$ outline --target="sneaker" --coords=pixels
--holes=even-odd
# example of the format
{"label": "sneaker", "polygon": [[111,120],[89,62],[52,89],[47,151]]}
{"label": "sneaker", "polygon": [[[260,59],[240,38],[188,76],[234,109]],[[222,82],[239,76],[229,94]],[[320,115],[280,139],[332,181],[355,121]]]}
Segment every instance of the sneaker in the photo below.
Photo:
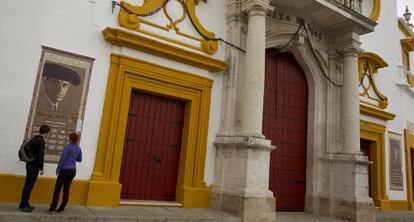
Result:
{"label": "sneaker", "polygon": [[63,214],[64,210],[61,210],[59,209],[58,208],[57,213],[62,214]]}
{"label": "sneaker", "polygon": [[20,208],[22,212],[32,212],[33,209],[28,206],[29,207],[26,207]]}
{"label": "sneaker", "polygon": [[51,214],[55,214],[56,213],[55,209],[48,209],[47,212]]}

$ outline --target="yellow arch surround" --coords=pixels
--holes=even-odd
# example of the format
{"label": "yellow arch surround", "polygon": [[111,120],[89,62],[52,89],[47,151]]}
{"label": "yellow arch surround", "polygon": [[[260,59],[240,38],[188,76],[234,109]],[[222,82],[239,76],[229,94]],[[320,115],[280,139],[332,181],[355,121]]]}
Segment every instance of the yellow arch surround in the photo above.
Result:
{"label": "yellow arch surround", "polygon": [[374,21],[378,21],[379,15],[380,17],[381,5],[381,0],[373,0],[373,9],[369,18]]}
{"label": "yellow arch surround", "polygon": [[205,208],[209,207],[211,189],[206,186],[204,179],[205,162],[209,116],[212,80],[202,77],[149,63],[124,56],[112,54],[111,63],[103,114],[96,157],[95,165],[89,187],[87,205],[110,206],[118,206],[120,202],[121,185],[119,181],[127,120],[131,91],[137,90],[181,100],[186,102],[185,120],[183,134],[179,171],[176,194],[176,202],[180,203],[187,208],[195,207],[200,208]]}

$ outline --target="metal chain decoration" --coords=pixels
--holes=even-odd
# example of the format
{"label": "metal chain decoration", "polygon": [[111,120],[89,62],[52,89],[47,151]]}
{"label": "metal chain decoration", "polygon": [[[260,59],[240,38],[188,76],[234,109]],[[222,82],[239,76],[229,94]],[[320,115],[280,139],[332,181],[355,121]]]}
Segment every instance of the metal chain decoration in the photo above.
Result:
{"label": "metal chain decoration", "polygon": [[[163,8],[164,8],[169,1],[170,0],[166,0],[163,5],[151,12],[145,14],[141,14],[135,13],[130,10],[118,2],[117,2],[113,0],[112,3],[112,14],[113,12],[115,7],[118,6],[123,9],[129,14],[138,15],[136,16],[143,17],[148,17],[156,14]],[[222,38],[210,38],[204,35],[197,27],[191,17],[190,15],[189,18],[193,26],[196,30],[205,40],[214,41],[218,41],[222,42],[227,45],[232,47],[244,53],[246,53],[246,51],[238,46],[235,45],[227,41]],[[187,14],[189,14],[189,11],[186,4],[184,4],[184,8],[185,8]]]}
{"label": "metal chain decoration", "polygon": [[286,47],[290,45],[290,44],[297,36],[304,25],[304,22],[302,20],[298,20],[298,21],[300,24],[296,32],[295,33],[287,43],[279,49],[278,50],[279,52],[283,52]]}
{"label": "metal chain decoration", "polygon": [[335,86],[340,87],[342,87],[342,84],[339,84],[330,79],[330,78],[323,67],[320,60],[318,59],[316,55],[315,48],[314,48],[310,38],[311,38],[309,34],[305,23],[304,20],[300,19],[301,23],[303,23],[303,27],[304,27],[307,38],[306,38],[311,49],[312,53],[316,60],[318,65],[324,76],[329,82]]}
{"label": "metal chain decoration", "polygon": [[169,1],[170,0],[166,0],[163,5],[151,12],[145,14],[141,14],[135,13],[130,10],[118,2],[117,2],[113,0],[112,3],[112,14],[113,12],[115,7],[118,6],[123,9],[129,14],[133,14],[138,16],[141,17],[148,17],[157,14],[161,9],[165,7],[165,6]]}

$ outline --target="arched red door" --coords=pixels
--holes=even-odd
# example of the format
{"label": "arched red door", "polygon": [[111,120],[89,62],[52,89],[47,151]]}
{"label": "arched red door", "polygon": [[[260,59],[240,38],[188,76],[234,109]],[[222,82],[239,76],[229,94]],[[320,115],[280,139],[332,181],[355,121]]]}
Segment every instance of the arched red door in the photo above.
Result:
{"label": "arched red door", "polygon": [[304,207],[306,186],[306,165],[307,131],[308,99],[308,88],[305,74],[291,53],[279,53],[268,51],[266,55],[265,89],[264,98],[263,129],[263,134],[273,142],[271,144],[278,147],[271,153],[269,176],[269,189],[273,192],[276,199],[276,210],[295,211],[303,211]]}

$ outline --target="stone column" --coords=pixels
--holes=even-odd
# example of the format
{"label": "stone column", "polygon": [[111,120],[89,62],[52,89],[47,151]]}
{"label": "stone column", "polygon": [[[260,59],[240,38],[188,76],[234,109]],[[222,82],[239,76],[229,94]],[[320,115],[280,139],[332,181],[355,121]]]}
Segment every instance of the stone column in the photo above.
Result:
{"label": "stone column", "polygon": [[225,112],[232,113],[237,121],[231,126],[226,135],[217,135],[215,143],[217,150],[215,166],[213,189],[211,205],[215,208],[243,217],[243,222],[270,221],[275,221],[275,200],[272,192],[268,190],[269,182],[269,172],[270,152],[273,148],[269,140],[265,139],[262,133],[263,103],[265,66],[265,28],[266,12],[269,8],[269,0],[242,0],[241,7],[239,13],[244,12],[248,17],[248,24],[246,48],[246,54],[239,66],[238,82],[232,85],[239,85],[235,97],[238,105],[234,108],[228,107]]}
{"label": "stone column", "polygon": [[239,86],[240,98],[243,100],[240,104],[240,130],[242,134],[264,138],[262,134],[263,103],[264,87],[265,59],[265,32],[266,14],[267,8],[259,4],[247,4],[242,10],[248,12],[248,25],[246,49],[245,68],[245,75],[241,76]]}
{"label": "stone column", "polygon": [[343,78],[341,111],[342,133],[342,153],[351,154],[361,154],[360,149],[360,122],[359,118],[360,114],[359,105],[359,91],[358,68],[358,53],[359,51],[357,47],[351,46],[341,51],[343,52],[344,58],[344,69]]}

